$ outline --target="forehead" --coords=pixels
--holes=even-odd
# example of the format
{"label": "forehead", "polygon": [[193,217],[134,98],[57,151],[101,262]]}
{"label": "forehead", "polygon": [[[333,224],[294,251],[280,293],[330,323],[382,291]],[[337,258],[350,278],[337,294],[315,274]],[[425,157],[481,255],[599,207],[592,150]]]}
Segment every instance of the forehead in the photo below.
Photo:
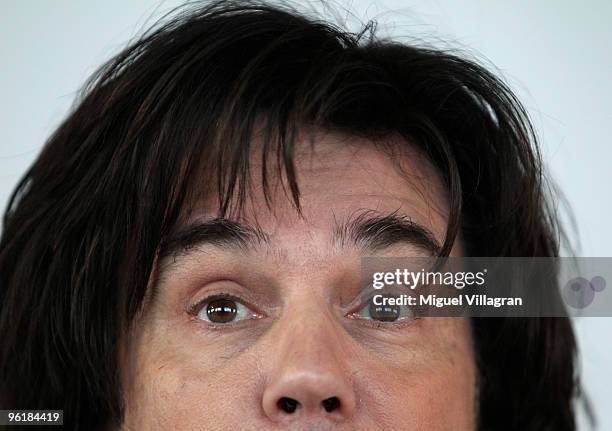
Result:
{"label": "forehead", "polygon": [[[300,233],[311,236],[314,232],[327,230],[332,226],[363,211],[372,211],[382,214],[397,213],[430,230],[439,239],[444,237],[448,215],[448,198],[439,174],[422,152],[409,142],[398,136],[391,136],[375,141],[362,137],[342,133],[317,130],[301,133],[296,141],[294,161],[300,193],[300,213],[296,209],[291,199],[286,177],[277,173],[276,154],[268,155],[267,169],[268,193],[264,190],[262,174],[261,138],[257,136],[253,139],[246,196],[239,214],[234,214],[229,217],[255,225],[279,238],[286,236],[294,237]],[[185,210],[181,222],[183,226],[197,221],[219,216],[218,198],[210,184],[194,182],[195,197]]]}

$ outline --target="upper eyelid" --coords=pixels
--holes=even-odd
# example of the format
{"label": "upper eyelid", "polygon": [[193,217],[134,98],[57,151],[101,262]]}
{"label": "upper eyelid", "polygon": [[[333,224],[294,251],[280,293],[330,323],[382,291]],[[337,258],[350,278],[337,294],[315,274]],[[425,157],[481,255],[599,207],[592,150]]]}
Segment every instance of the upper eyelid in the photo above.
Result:
{"label": "upper eyelid", "polygon": [[[261,317],[265,317],[267,315],[261,312],[244,300],[236,295],[225,293],[215,293],[207,296],[189,306],[188,313],[193,316],[197,316],[208,302],[218,299],[225,298],[240,303],[249,310]],[[354,316],[366,307],[369,306],[368,302],[378,291],[374,291],[366,295],[361,294],[357,297],[362,299],[358,303],[351,307],[350,311],[343,313],[345,317]],[[398,324],[399,320],[396,322],[380,322],[374,319],[365,319],[379,324],[388,325]],[[213,324],[220,326],[231,326],[234,322],[228,322],[230,323],[218,324]],[[368,299],[364,300],[364,296]],[[401,319],[402,321],[406,319]]]}
{"label": "upper eyelid", "polygon": [[362,305],[366,304],[370,300],[377,294],[385,294],[389,295],[396,294],[398,295],[408,293],[410,289],[402,288],[396,286],[390,287],[386,286],[381,289],[374,289],[371,282],[368,285],[361,289],[354,299],[349,302],[345,308],[349,309],[353,309],[361,304]]}
{"label": "upper eyelid", "polygon": [[[268,315],[281,304],[269,304],[270,298],[266,298],[267,295],[253,295],[254,292],[246,292],[246,295],[229,291],[237,289],[233,287],[228,288],[225,286],[210,292],[202,292],[208,290],[205,285],[228,282],[239,287],[240,290],[244,289],[241,283],[231,279],[227,279],[223,278],[208,282],[192,296],[192,299],[187,301],[184,306],[184,310],[191,315],[196,315],[206,303],[216,299],[226,298],[237,302],[254,312],[261,315]],[[354,297],[347,303],[340,305],[340,310],[342,310],[342,314],[346,315],[357,312],[371,300],[376,294],[397,295],[408,293],[409,289],[404,286],[386,286],[381,289],[374,289],[371,282],[362,286]],[[266,301],[267,306],[257,305],[263,301]]]}
{"label": "upper eyelid", "polygon": [[258,304],[262,304],[267,301],[272,301],[276,298],[258,288],[250,285],[249,281],[238,277],[230,276],[226,273],[221,274],[210,274],[210,276],[200,277],[193,276],[193,280],[186,280],[188,291],[184,294],[188,297],[186,305],[201,303],[216,297],[234,299],[244,304],[259,308]]}

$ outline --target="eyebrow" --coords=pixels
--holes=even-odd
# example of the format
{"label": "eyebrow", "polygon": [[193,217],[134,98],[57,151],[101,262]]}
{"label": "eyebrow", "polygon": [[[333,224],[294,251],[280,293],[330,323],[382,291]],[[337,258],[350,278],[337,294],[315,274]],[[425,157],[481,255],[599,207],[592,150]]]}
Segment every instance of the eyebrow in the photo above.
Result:
{"label": "eyebrow", "polygon": [[440,254],[441,246],[431,231],[418,223],[413,222],[410,218],[395,211],[389,214],[381,214],[373,210],[367,210],[352,214],[347,220],[341,223],[336,223],[333,236],[335,241],[342,247],[350,245],[373,252],[400,244],[408,244],[420,248],[433,255]]}
{"label": "eyebrow", "polygon": [[[373,210],[356,212],[342,222],[336,222],[333,230],[332,241],[342,248],[352,246],[373,252],[400,244],[408,244],[420,248],[433,255],[437,255],[442,248],[430,230],[414,222],[409,218],[396,212],[389,214],[381,214]],[[178,230],[162,242],[160,249],[160,257],[175,256],[187,254],[193,249],[199,246],[209,245],[247,250],[260,248],[262,246],[270,246],[272,242],[269,235],[257,226],[253,226],[224,218],[216,218],[204,221],[199,221]]]}
{"label": "eyebrow", "polygon": [[193,248],[204,245],[212,245],[220,247],[224,247],[243,249],[251,249],[266,244],[270,245],[270,238],[268,234],[263,231],[258,227],[245,224],[225,218],[215,218],[210,220],[197,222],[180,229],[162,242],[160,249],[160,257],[166,257],[170,255],[178,255],[188,253]]}

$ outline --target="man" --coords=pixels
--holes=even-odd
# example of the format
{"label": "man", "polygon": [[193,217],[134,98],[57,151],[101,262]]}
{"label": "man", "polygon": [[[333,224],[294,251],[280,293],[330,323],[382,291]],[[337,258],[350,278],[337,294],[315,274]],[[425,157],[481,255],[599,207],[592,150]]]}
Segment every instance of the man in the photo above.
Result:
{"label": "man", "polygon": [[150,32],[102,67],[89,83],[79,104],[53,135],[16,190],[5,216],[0,253],[1,334],[0,373],[3,409],[64,409],[66,429],[158,429],[537,430],[574,430],[575,341],[567,318],[514,319],[414,318],[405,309],[392,319],[373,311],[358,278],[362,256],[557,256],[557,226],[544,201],[540,162],[535,139],[523,108],[502,82],[474,62],[443,52],[378,39],[370,27],[355,35],[286,8],[249,3],[221,2],[194,8]]}

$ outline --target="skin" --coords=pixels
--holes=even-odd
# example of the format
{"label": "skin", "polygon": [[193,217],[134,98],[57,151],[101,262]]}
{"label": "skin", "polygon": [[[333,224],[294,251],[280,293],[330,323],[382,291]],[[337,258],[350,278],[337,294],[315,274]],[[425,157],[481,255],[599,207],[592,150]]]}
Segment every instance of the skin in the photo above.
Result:
{"label": "skin", "polygon": [[[360,277],[361,256],[424,256],[428,253],[416,244],[402,243],[374,250],[334,240],[334,226],[359,214],[399,214],[428,229],[441,244],[444,238],[448,211],[447,199],[435,170],[410,146],[402,153],[400,170],[397,161],[365,139],[333,133],[316,132],[314,149],[298,141],[296,161],[302,216],[296,212],[277,178],[272,184],[272,210],[265,206],[259,173],[260,161],[254,155],[251,195],[237,221],[260,228],[268,236],[265,242],[247,247],[204,243],[159,260],[144,310],[126,339],[122,371],[126,411],[123,430],[156,429],[217,430],[475,430],[475,364],[468,320],[460,318],[402,318],[394,322],[380,322],[365,316]],[[205,320],[207,297],[227,293],[243,304],[246,318],[219,325]],[[180,224],[187,225],[214,218],[215,199],[202,198],[186,213]],[[294,413],[287,413],[277,402],[284,396],[299,402]],[[336,396],[340,404],[330,412],[324,409],[321,401]],[[461,255],[460,239],[450,254]],[[205,302],[201,314],[196,304]]]}

